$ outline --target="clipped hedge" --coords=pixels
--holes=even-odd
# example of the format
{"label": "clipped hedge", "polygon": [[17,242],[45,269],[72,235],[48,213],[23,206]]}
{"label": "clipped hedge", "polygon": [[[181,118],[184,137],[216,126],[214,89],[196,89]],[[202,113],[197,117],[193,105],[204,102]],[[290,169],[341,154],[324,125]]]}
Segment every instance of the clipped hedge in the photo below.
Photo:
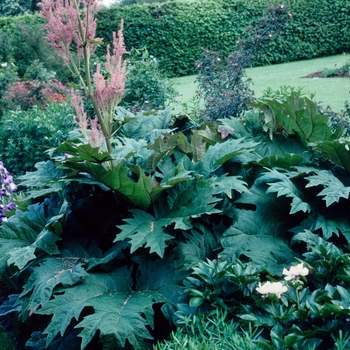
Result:
{"label": "clipped hedge", "polygon": [[98,14],[98,36],[104,38],[106,42],[110,42],[110,31],[118,29],[121,18],[125,21],[124,34],[127,48],[139,48],[146,46],[151,54],[159,59],[160,68],[172,76],[181,76],[195,73],[195,63],[201,56],[202,48],[208,48],[227,55],[235,49],[237,39],[242,35],[245,27],[255,19],[262,15],[268,1],[264,0],[256,1],[253,5],[248,1],[233,1],[210,0],[203,2],[170,2],[162,4],[148,5],[136,5],[125,7],[115,7],[109,10],[105,9]]}
{"label": "clipped hedge", "polygon": [[[172,2],[153,5],[136,5],[125,7],[116,7],[102,10],[99,14],[98,35],[104,38],[106,42],[110,42],[110,31],[118,29],[121,18],[125,20],[125,28],[124,33],[128,49],[146,46],[151,54],[159,58],[160,67],[173,76],[178,76],[196,73],[195,63],[201,56],[202,48],[208,49],[219,52],[223,57],[235,50],[237,40],[245,34],[245,28],[256,21],[263,13],[265,8],[271,4],[272,0],[208,0],[199,2]],[[257,64],[279,63],[339,53],[349,50],[350,46],[350,0],[289,0],[288,5],[292,14],[292,20],[284,31],[283,37],[273,41],[268,45],[266,52],[259,60]]]}

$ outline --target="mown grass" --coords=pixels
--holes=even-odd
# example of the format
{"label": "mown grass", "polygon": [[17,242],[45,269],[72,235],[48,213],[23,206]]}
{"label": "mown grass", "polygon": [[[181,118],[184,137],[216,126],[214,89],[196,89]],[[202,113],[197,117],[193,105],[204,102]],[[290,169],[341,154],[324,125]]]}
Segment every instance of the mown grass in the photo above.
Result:
{"label": "mown grass", "polygon": [[[322,103],[324,107],[329,105],[335,111],[340,111],[344,106],[345,101],[350,100],[349,90],[350,84],[350,78],[302,78],[307,75],[315,72],[340,66],[350,59],[350,57],[345,55],[336,55],[332,56],[314,59],[298,61],[294,62],[261,67],[247,68],[247,76],[251,78],[253,82],[251,86],[258,98],[269,87],[275,90],[284,85],[288,85],[295,88],[302,87],[305,94],[316,93],[315,100]],[[179,92],[180,96],[177,100],[182,103],[188,102],[196,93],[197,85],[195,81],[196,75],[173,79],[175,89]]]}

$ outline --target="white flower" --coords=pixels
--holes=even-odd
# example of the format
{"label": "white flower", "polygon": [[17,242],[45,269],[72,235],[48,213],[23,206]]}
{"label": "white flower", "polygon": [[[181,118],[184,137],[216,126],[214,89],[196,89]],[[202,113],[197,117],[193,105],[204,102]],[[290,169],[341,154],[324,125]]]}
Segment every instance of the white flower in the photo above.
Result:
{"label": "white flower", "polygon": [[1,63],[2,68],[3,67],[7,67],[8,63],[7,65],[7,62],[3,63]]}
{"label": "white flower", "polygon": [[303,263],[301,263],[295,266],[291,266],[289,270],[288,270],[284,268],[282,274],[285,275],[287,275],[283,278],[288,281],[289,280],[291,280],[300,276],[304,276],[308,275],[309,271],[306,267],[303,266]]}
{"label": "white flower", "polygon": [[285,286],[280,282],[271,282],[267,281],[263,286],[259,281],[259,287],[256,288],[257,291],[261,294],[275,294],[279,299],[281,295],[281,294],[287,291],[287,287]]}

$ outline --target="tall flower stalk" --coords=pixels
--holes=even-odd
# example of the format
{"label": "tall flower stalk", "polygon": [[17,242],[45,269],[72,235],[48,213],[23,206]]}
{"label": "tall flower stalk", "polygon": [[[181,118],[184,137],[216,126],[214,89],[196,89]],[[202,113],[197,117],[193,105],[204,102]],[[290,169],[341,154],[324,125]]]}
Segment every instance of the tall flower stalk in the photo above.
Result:
{"label": "tall flower stalk", "polygon": [[[42,0],[41,5],[41,15],[46,21],[47,38],[55,49],[58,55],[61,56],[72,72],[79,80],[85,94],[92,102],[99,125],[95,122],[82,123],[81,119],[83,115],[78,95],[75,99],[75,105],[79,123],[84,125],[90,124],[92,136],[89,141],[94,140],[101,130],[108,151],[112,152],[111,141],[113,134],[113,116],[115,108],[121,100],[125,90],[126,74],[126,63],[123,59],[123,55],[127,53],[122,32],[123,28],[123,20],[117,34],[113,32],[113,48],[112,53],[108,44],[105,67],[108,74],[108,79],[101,72],[101,64],[97,65],[95,73],[92,77],[90,66],[92,54],[95,52],[97,45],[102,44],[102,38],[96,38],[96,14],[99,8],[100,0]],[[82,60],[85,67],[85,75],[81,74],[80,64]],[[77,53],[78,61],[74,60],[73,51]]]}

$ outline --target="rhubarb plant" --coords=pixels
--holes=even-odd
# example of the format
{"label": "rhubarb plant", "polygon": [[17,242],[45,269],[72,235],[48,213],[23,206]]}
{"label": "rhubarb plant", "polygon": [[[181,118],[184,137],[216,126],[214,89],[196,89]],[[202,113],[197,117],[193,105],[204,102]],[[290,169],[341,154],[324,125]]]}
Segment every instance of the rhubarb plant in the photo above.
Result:
{"label": "rhubarb plant", "polygon": [[[297,258],[306,253],[313,234],[345,250],[350,242],[348,213],[349,199],[349,142],[340,140],[341,131],[332,132],[325,117],[317,115],[317,107],[312,101],[292,94],[284,100],[268,99],[261,101],[241,118],[226,118],[197,126],[172,116],[171,110],[133,114],[117,106],[121,96],[124,68],[121,57],[124,52],[120,31],[113,57],[109,56],[107,64],[116,63],[118,75],[106,74],[103,85],[100,70],[95,85],[82,82],[82,91],[90,98],[95,99],[96,119],[87,119],[79,95],[74,101],[79,126],[53,153],[52,160],[36,164],[36,171],[22,175],[20,186],[26,189],[27,198],[0,228],[0,274],[15,287],[15,292],[0,310],[2,315],[15,313],[32,333],[27,342],[27,348],[60,348],[147,349],[158,339],[165,337],[174,326],[184,279],[189,276],[191,267],[208,259],[219,258],[229,262],[238,259],[273,276],[278,275]],[[47,1],[42,6],[52,29],[57,20],[62,33],[71,25],[85,24],[72,36],[51,39],[79,75],[78,65],[69,57],[71,47],[76,47],[87,62],[99,40],[93,37],[95,0]],[[86,67],[87,81],[90,73]]]}

